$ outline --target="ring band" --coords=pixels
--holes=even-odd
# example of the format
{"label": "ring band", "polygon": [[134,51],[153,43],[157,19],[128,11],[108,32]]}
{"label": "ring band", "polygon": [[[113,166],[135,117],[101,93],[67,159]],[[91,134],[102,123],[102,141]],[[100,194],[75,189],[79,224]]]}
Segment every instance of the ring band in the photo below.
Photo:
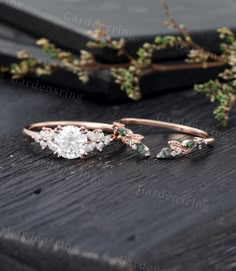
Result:
{"label": "ring band", "polygon": [[[124,124],[116,122],[112,124],[101,123],[82,121],[54,121],[50,122],[43,122],[31,124],[28,128],[23,129],[23,134],[32,138],[38,143],[40,144],[42,149],[48,148],[59,157],[62,157],[67,159],[84,158],[91,152],[95,150],[102,151],[105,146],[116,140],[119,140],[145,156],[150,156],[150,152],[148,147],[142,143],[143,136],[138,134],[134,134],[131,130],[126,128]],[[105,136],[104,132],[107,133]]]}
{"label": "ring band", "polygon": [[210,145],[214,143],[215,139],[206,132],[202,130],[188,126],[172,123],[154,120],[134,118],[121,118],[118,122],[122,124],[132,124],[150,126],[158,127],[176,131],[194,136],[194,138],[190,140],[182,140],[184,141],[179,140],[169,141],[168,143],[168,147],[164,148],[157,154],[157,158],[161,159],[166,158],[172,158],[180,156],[184,156],[190,153],[195,149],[202,149],[203,146]]}
{"label": "ring band", "polygon": [[187,155],[196,149],[201,149],[207,145],[212,145],[216,140],[206,132],[202,130],[188,126],[173,123],[154,120],[134,118],[123,118],[118,121],[111,124],[82,121],[58,121],[35,123],[24,129],[22,133],[32,138],[41,145],[42,149],[48,148],[59,157],[70,159],[83,158],[87,156],[87,154],[95,150],[102,151],[105,146],[116,140],[119,140],[146,157],[151,155],[148,147],[142,143],[143,136],[139,134],[135,134],[124,126],[127,124],[131,124],[151,126],[169,129],[194,136],[193,139],[181,140],[173,140],[168,142],[168,147],[164,148],[157,154],[157,158],[173,158]]}

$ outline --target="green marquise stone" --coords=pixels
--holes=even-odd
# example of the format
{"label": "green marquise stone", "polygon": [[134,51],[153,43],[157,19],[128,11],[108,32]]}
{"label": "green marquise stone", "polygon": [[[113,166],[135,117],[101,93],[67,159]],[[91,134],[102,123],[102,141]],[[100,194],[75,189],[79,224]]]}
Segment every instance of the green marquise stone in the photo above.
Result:
{"label": "green marquise stone", "polygon": [[127,130],[122,128],[121,127],[118,131],[121,136],[126,136],[127,134]]}
{"label": "green marquise stone", "polygon": [[191,150],[196,144],[194,140],[190,140],[185,143],[186,147],[190,148]]}
{"label": "green marquise stone", "polygon": [[157,158],[162,159],[166,159],[173,158],[173,156],[171,154],[172,150],[169,148],[163,148],[157,156]]}
{"label": "green marquise stone", "polygon": [[138,143],[137,145],[136,143],[137,149],[137,151],[142,155],[146,156],[150,156],[150,153],[148,147],[142,143]]}

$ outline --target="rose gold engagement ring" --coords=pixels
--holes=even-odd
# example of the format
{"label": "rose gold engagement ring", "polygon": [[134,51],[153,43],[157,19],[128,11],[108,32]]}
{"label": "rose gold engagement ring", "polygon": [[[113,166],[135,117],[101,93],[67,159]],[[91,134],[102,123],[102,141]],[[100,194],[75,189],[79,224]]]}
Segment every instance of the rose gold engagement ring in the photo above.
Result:
{"label": "rose gold engagement ring", "polygon": [[31,137],[44,149],[49,149],[59,157],[62,157],[67,159],[84,158],[89,153],[95,150],[102,151],[105,146],[116,140],[119,140],[145,156],[150,156],[149,148],[142,143],[143,136],[138,134],[134,134],[131,130],[126,128],[124,124],[117,123],[109,124],[92,122],[78,121],[53,121],[51,122],[44,122],[32,124],[23,130],[24,135]]}

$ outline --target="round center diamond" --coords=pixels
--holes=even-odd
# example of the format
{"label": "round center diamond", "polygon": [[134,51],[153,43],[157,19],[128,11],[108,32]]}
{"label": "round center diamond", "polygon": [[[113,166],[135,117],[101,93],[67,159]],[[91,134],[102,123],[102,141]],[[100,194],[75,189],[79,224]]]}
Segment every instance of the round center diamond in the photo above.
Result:
{"label": "round center diamond", "polygon": [[66,126],[61,129],[59,133],[55,136],[53,144],[48,147],[52,150],[57,152],[59,156],[69,159],[73,159],[81,157],[86,153],[86,149],[88,141],[87,136],[86,134],[82,133],[81,129],[79,127],[71,126]]}

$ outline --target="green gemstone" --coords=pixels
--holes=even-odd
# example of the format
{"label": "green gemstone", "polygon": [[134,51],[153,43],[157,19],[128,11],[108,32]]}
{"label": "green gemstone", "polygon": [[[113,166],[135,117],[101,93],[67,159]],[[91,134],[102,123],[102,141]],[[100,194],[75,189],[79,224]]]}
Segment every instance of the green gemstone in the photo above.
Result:
{"label": "green gemstone", "polygon": [[162,159],[174,158],[173,157],[172,153],[171,155],[172,150],[169,148],[163,148],[157,156],[157,158]]}
{"label": "green gemstone", "polygon": [[191,150],[196,144],[194,140],[190,140],[185,143],[186,147],[190,148]]}
{"label": "green gemstone", "polygon": [[126,136],[127,134],[127,130],[126,129],[122,129],[122,128],[118,130],[120,135],[122,136]]}
{"label": "green gemstone", "polygon": [[138,143],[137,145],[136,143],[137,150],[139,153],[145,156],[150,156],[150,152],[148,147],[142,143]]}

